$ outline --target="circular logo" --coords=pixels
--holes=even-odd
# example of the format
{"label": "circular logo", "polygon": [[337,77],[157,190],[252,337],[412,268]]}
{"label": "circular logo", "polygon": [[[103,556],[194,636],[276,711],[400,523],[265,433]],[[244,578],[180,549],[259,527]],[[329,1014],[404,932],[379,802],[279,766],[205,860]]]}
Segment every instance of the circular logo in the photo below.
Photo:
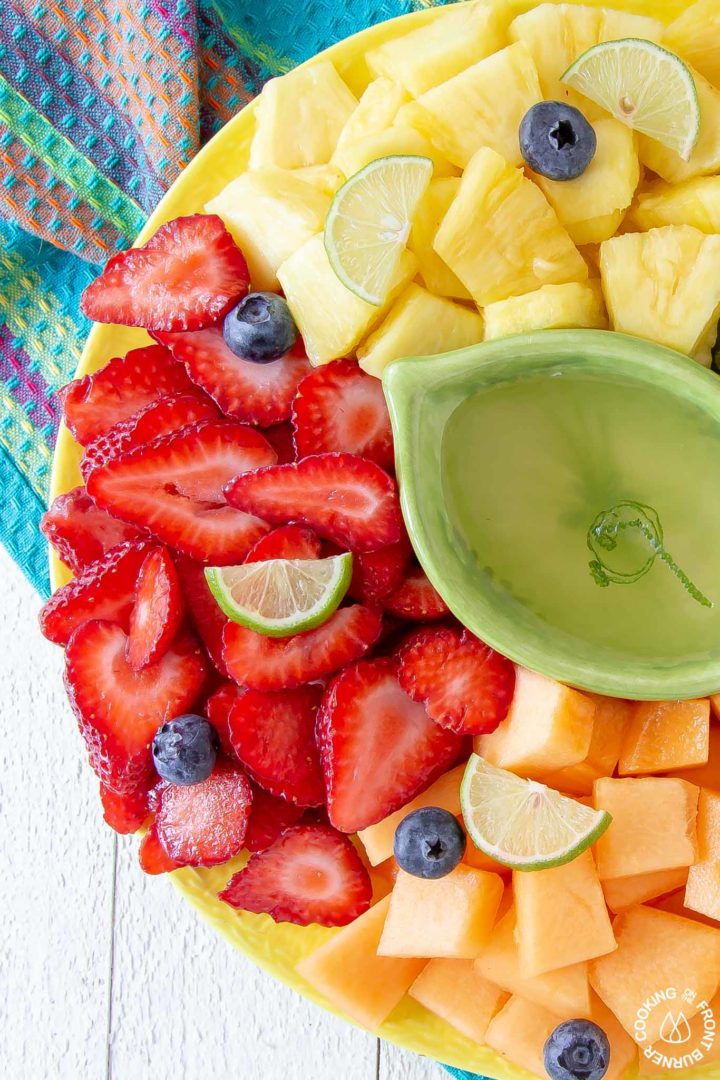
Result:
{"label": "circular logo", "polygon": [[649,996],[638,1010],[634,1026],[634,1037],[643,1056],[654,1065],[665,1071],[686,1069],[702,1063],[714,1048],[717,1032],[716,1018],[710,1005],[689,987],[679,990],[674,987],[667,987]]}

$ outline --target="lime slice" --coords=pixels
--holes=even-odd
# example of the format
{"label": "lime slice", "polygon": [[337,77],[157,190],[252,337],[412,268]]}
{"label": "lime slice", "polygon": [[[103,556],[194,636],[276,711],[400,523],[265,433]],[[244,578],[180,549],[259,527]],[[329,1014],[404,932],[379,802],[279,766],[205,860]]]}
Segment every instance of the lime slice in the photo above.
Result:
{"label": "lime slice", "polygon": [[474,753],[468,763],[461,786],[461,807],[466,827],[475,846],[497,861],[516,870],[531,871],[557,866],[571,861],[589,847],[608,827],[612,819],[607,812],[594,810],[544,785],[491,765]]}
{"label": "lime slice", "polygon": [[406,246],[415,210],[432,177],[433,163],[428,157],[409,155],[395,155],[376,159],[353,176],[335,193],[325,224],[324,241],[331,266],[342,283],[357,296],[376,306],[382,305],[386,298],[401,255]]}
{"label": "lime slice", "polygon": [[689,69],[675,54],[647,40],[628,38],[600,43],[584,52],[561,77],[562,81],[604,108],[622,122],[677,152],[683,160],[688,161],[698,139],[700,127],[700,110],[695,82]]}
{"label": "lime slice", "polygon": [[352,573],[352,554],[347,553],[325,559],[293,560],[278,559],[233,566],[206,568],[205,575],[210,589],[221,610],[233,621],[270,637],[286,637],[320,625],[336,610],[348,589]]}

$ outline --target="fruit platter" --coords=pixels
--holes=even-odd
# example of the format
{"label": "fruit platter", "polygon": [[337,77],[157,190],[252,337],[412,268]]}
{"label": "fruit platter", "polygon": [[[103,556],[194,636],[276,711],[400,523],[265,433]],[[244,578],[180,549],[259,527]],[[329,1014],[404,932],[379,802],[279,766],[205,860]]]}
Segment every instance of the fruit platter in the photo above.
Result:
{"label": "fruit platter", "polygon": [[[720,460],[715,362],[720,303],[720,6],[717,1],[591,4],[480,0],[420,12],[367,30],[270,83],[186,168],[129,251],[117,253],[83,295],[82,309],[95,323],[75,379],[64,389],[51,504],[43,520],[55,591],[41,612],[41,632],[65,650],[65,683],[109,826],[138,845],[138,872],[165,876],[235,948],[324,1008],[413,1051],[496,1080],[713,1079],[720,1068],[720,681],[672,682],[688,656],[700,671],[717,655],[714,480]],[[596,655],[613,648],[620,682],[567,676],[561,661],[580,641]],[[492,604],[518,612],[515,637],[500,637],[461,596],[472,585]],[[567,353],[605,356],[602,371],[561,367]],[[540,623],[558,631],[543,654],[522,651]],[[653,660],[656,681],[633,681],[633,656]],[[504,376],[480,397],[497,357]],[[413,397],[431,372],[435,397]],[[432,530],[442,553],[428,555]]]}

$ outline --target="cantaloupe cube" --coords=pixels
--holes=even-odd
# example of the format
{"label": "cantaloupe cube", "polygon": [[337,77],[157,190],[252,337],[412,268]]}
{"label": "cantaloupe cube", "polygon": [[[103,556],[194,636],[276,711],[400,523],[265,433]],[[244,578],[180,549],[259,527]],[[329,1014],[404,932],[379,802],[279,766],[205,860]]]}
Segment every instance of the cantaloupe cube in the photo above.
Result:
{"label": "cantaloupe cube", "polygon": [[416,210],[411,229],[408,247],[417,258],[421,277],[427,289],[433,294],[456,299],[472,300],[470,293],[432,247],[441,222],[459,189],[460,181],[458,177],[432,179]]}
{"label": "cantaloupe cube", "polygon": [[601,778],[594,784],[594,806],[609,812],[613,819],[609,827],[596,843],[596,855],[599,875],[602,881],[691,866],[696,860],[696,821],[699,790],[693,785],[678,779],[647,777],[634,779]]}
{"label": "cantaloupe cube", "polygon": [[720,861],[716,860],[698,863],[690,867],[684,898],[685,907],[718,922],[720,929]]}
{"label": "cantaloupe cube", "polygon": [[631,719],[626,731],[620,756],[618,770],[620,776],[654,773],[661,773],[707,763],[709,752],[710,705],[708,698],[684,701],[637,702],[633,707]]}
{"label": "cantaloupe cube", "polygon": [[364,847],[370,864],[374,866],[384,862],[393,855],[394,838],[397,827],[404,817],[415,810],[428,806],[434,806],[448,811],[456,816],[460,816],[460,787],[465,769],[465,763],[442,775],[426,790],[402,808],[375,824],[359,832],[358,836]]}
{"label": "cantaloupe cube", "polygon": [[400,870],[391,897],[390,908],[377,952],[383,956],[473,959],[478,955],[489,938],[503,894],[503,880],[497,875],[476,870],[460,863],[450,874],[436,880],[423,880]]}
{"label": "cantaloupe cube", "polygon": [[713,86],[697,72],[691,69],[698,94],[701,118],[698,140],[688,160],[684,161],[677,152],[644,135],[639,136],[638,144],[640,161],[667,182],[676,183],[698,176],[715,174],[720,168],[720,89]]}
{"label": "cantaloupe cube", "polygon": [[616,768],[626,727],[629,721],[632,707],[630,701],[589,694],[595,702],[595,713],[591,741],[587,756],[582,762],[547,775],[544,782],[566,793],[578,795],[592,795],[594,781],[603,776],[611,776]]}
{"label": "cantaloupe cube", "polygon": [[278,278],[296,323],[303,337],[308,357],[314,365],[324,364],[352,353],[360,340],[381,320],[397,296],[409,283],[416,271],[417,265],[414,257],[407,251],[403,252],[386,302],[381,308],[368,303],[348,290],[333,271],[326,253],[322,233],[310,239],[278,268]]}
{"label": "cantaloupe cube", "polygon": [[486,1044],[511,1063],[526,1070],[538,1078],[546,1075],[543,1060],[543,1050],[545,1043],[558,1024],[558,1017],[547,1009],[514,995],[489,1023],[485,1039]]}
{"label": "cantaloupe cube", "polygon": [[425,967],[409,990],[409,996],[450,1024],[468,1038],[480,1044],[484,1042],[490,1020],[505,1003],[510,995],[484,978],[474,969],[473,960],[433,959]]}
{"label": "cantaloupe cube", "polygon": [[524,975],[531,977],[570,966],[613,951],[616,944],[604,897],[591,852],[587,850],[574,860],[562,866],[534,872],[513,872],[513,882],[517,927],[517,938],[521,970]]}
{"label": "cantaloupe cube", "polygon": [[618,913],[633,906],[672,892],[685,885],[688,875],[688,867],[608,880],[603,883],[603,890],[608,907],[614,912]]}
{"label": "cantaloupe cube", "polygon": [[[615,918],[614,929],[618,944],[618,950],[590,962],[590,980],[594,990],[615,1015],[629,1034],[633,1034],[639,1011],[647,999],[668,988],[674,988],[680,995],[688,986],[697,994],[696,1001],[710,1001],[716,994],[720,980],[720,931],[642,904],[633,908]],[[657,1008],[650,1011],[646,1021],[647,1039],[650,1044],[657,1039],[667,1010]],[[697,1006],[686,1002],[686,1016],[694,1015]]]}
{"label": "cantaloupe cube", "polygon": [[588,1017],[599,1026],[607,1035],[610,1045],[610,1058],[609,1067],[604,1080],[624,1080],[627,1070],[636,1061],[638,1054],[637,1044],[627,1033],[618,1020],[596,994],[591,992],[591,1009]]}
{"label": "cantaloupe cube", "polygon": [[[715,720],[710,723],[709,740],[709,752],[707,764],[691,768],[679,770],[673,770],[667,775],[685,780],[700,787],[720,792],[720,724]],[[711,697],[711,710],[713,707],[713,701]]]}
{"label": "cantaloupe cube", "polygon": [[[376,903],[387,896],[393,890],[399,867],[393,856],[376,866],[367,866],[373,889],[373,902]],[[368,863],[366,855],[363,862]]]}
{"label": "cantaloupe cube", "polygon": [[338,149],[371,135],[378,133],[391,125],[400,107],[409,100],[408,94],[401,86],[389,79],[379,78],[369,84],[361,96],[358,105],[348,119],[339,136],[337,145]]}
{"label": "cantaloupe cube", "polygon": [[698,802],[697,833],[698,862],[720,860],[720,793],[709,789],[701,789]]}
{"label": "cantaloupe cube", "polygon": [[280,265],[322,229],[330,204],[329,197],[291,171],[274,168],[264,168],[243,173],[206,205],[206,211],[220,215],[247,259],[253,290],[278,290],[277,271]]}
{"label": "cantaloupe cube", "polygon": [[540,780],[548,773],[586,760],[591,743],[596,705],[592,698],[552,680],[523,668],[517,668],[515,692],[507,717],[492,734],[475,737],[475,751],[494,765]]}
{"label": "cantaloupe cube", "polygon": [[357,1022],[374,1032],[403,997],[424,966],[425,960],[391,958],[377,955],[377,948],[391,901],[389,896],[372,907],[352,923],[343,928],[316,950],[300,961],[296,968],[301,977],[330,1002]]}
{"label": "cantaloupe cube", "polygon": [[[496,861],[476,847],[468,835],[465,854],[462,861],[473,868],[487,871],[498,874],[505,879],[510,879],[512,872],[510,868]],[[462,816],[458,819],[463,826]]]}
{"label": "cantaloupe cube", "polygon": [[660,910],[683,917],[692,921],[696,921],[716,929],[718,928],[718,921],[686,907],[684,902],[685,898],[685,888],[650,902],[651,906]]}
{"label": "cantaloupe cube", "polygon": [[544,286],[533,292],[487,305],[483,310],[485,322],[485,340],[542,329],[583,328],[607,329],[608,323],[600,281],[587,281]]}
{"label": "cantaloupe cube", "polygon": [[250,149],[250,168],[275,166],[290,169],[329,162],[340,134],[349,117],[359,103],[330,62],[325,59],[266,82],[256,106],[256,129]]}
{"label": "cantaloupe cube", "polygon": [[477,312],[445,298],[435,296],[417,284],[411,284],[390,310],[386,318],[357,351],[358,362],[365,371],[380,378],[386,366],[395,359],[420,355],[429,355],[461,348],[482,342],[484,327],[481,315]]}
{"label": "cantaloupe cube", "polygon": [[511,993],[550,1009],[558,1018],[565,1019],[588,1015],[590,1004],[587,964],[583,962],[533,977],[526,977],[521,970],[519,948],[515,939],[516,919],[515,909],[511,908],[495,925],[488,943],[475,961],[475,968],[481,976]]}
{"label": "cantaloupe cube", "polygon": [[417,155],[429,158],[433,161],[435,178],[457,175],[457,171],[430,142],[423,134],[414,127],[395,125],[384,130],[369,135],[338,148],[332,157],[332,164],[347,177],[353,176],[371,162],[383,157],[393,155]]}

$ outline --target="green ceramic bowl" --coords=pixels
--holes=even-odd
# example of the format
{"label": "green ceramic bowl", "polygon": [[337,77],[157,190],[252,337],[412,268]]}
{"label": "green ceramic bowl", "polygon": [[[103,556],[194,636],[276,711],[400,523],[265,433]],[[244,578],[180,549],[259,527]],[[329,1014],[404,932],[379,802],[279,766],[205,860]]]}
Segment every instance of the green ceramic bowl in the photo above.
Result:
{"label": "green ceramic bowl", "polygon": [[[619,383],[650,398],[654,389],[673,396],[669,407],[698,418],[697,429],[707,436],[712,465],[717,460],[717,501],[707,498],[681,520],[692,519],[690,550],[708,551],[720,542],[720,536],[706,534],[716,506],[720,524],[720,378],[682,355],[636,338],[604,331],[540,331],[490,342],[448,354],[397,360],[386,369],[383,382],[392,420],[403,513],[415,551],[427,575],[460,622],[485,641],[517,663],[571,685],[599,693],[633,699],[675,699],[703,696],[720,690],[720,571],[716,582],[705,565],[701,581],[710,600],[715,583],[717,594],[710,607],[691,603],[680,578],[659,581],[670,601],[649,612],[649,618],[666,628],[663,647],[654,652],[641,633],[620,648],[613,635],[619,633],[608,617],[608,596],[628,598],[634,595],[614,578],[610,588],[590,591],[588,633],[569,632],[560,619],[557,624],[513,593],[513,586],[484,561],[481,541],[463,536],[448,501],[446,436],[451,418],[468,399],[491,392],[506,384],[552,374],[585,375]],[[570,557],[584,558],[583,571],[587,573],[593,555],[586,526]],[[544,574],[543,552],[528,542],[526,573]],[[675,448],[667,430],[658,431],[665,457],[686,452],[680,437]],[[692,647],[673,608],[677,602],[690,606],[683,609],[693,626]],[[693,498],[693,475],[680,482],[685,503]],[[613,447],[614,461],[622,461],[622,446]],[[484,463],[468,461],[469,476]],[[666,562],[652,573],[670,575]],[[664,542],[676,555],[667,529]]]}

